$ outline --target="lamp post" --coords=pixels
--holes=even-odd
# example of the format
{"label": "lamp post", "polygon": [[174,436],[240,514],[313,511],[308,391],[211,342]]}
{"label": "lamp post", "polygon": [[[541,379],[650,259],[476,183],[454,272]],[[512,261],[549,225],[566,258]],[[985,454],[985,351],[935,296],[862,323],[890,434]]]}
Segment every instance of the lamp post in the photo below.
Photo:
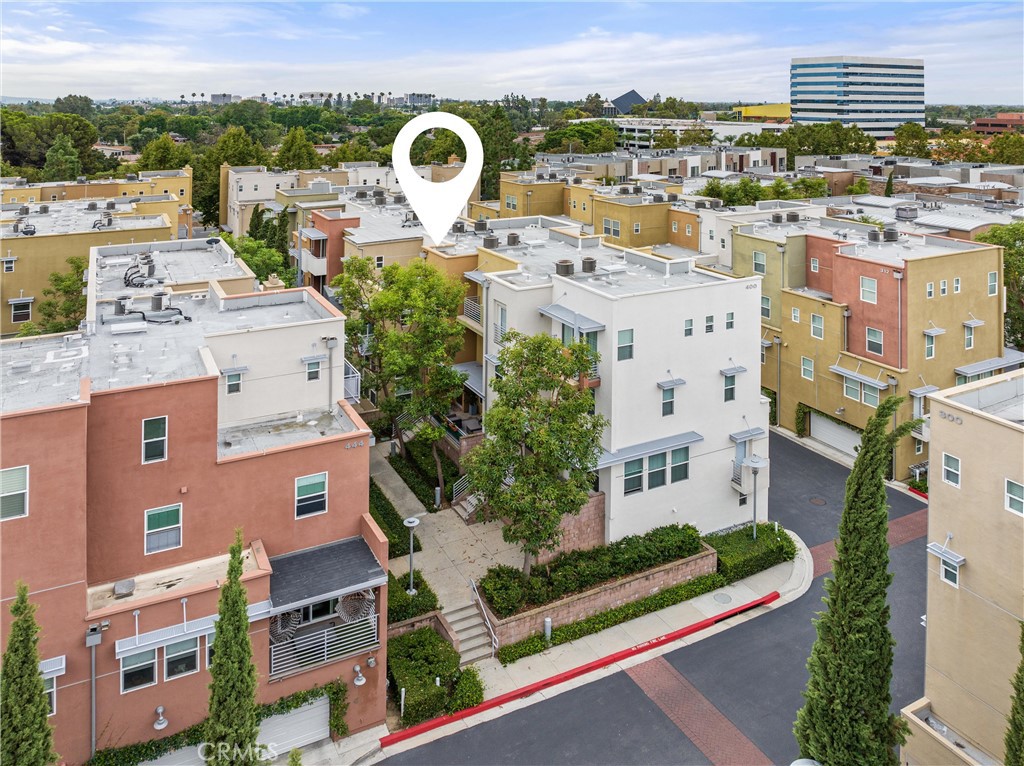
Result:
{"label": "lamp post", "polygon": [[420,523],[419,519],[415,517],[411,517],[404,520],[404,525],[409,531],[409,584],[406,591],[408,595],[413,596],[417,594],[417,590],[415,589],[413,576],[414,570],[413,566],[414,564],[414,530]]}
{"label": "lamp post", "polygon": [[757,455],[752,455],[743,461],[743,464],[752,469],[753,478],[753,538],[756,542],[757,536],[757,532],[756,528],[757,520],[757,478],[760,469],[768,466],[769,462],[767,459]]}

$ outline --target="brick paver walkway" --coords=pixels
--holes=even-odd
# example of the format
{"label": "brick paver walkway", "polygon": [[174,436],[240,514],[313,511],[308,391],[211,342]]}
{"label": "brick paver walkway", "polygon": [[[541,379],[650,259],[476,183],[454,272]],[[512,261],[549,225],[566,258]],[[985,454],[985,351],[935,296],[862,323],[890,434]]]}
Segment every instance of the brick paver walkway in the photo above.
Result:
{"label": "brick paver walkway", "polygon": [[[906,515],[889,523],[888,538],[890,547],[896,547],[923,537],[927,531],[927,508]],[[812,547],[810,551],[814,565],[812,574],[815,578],[832,570],[832,561],[836,555],[836,545],[834,540]]]}
{"label": "brick paver walkway", "polygon": [[662,656],[625,670],[627,674],[705,756],[716,766],[739,766],[772,765],[770,759]]}

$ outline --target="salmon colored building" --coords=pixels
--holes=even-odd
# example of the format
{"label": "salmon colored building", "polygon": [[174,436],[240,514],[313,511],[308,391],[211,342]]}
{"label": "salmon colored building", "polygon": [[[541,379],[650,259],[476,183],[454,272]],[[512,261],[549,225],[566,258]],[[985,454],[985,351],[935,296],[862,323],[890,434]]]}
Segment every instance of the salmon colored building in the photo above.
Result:
{"label": "salmon colored building", "polygon": [[[221,242],[181,241],[92,248],[88,313],[81,332],[3,342],[2,461],[3,506],[0,515],[0,640],[6,643],[16,582],[27,582],[41,629],[40,654],[58,753],[70,764],[85,763],[95,749],[115,748],[176,733],[206,718],[210,664],[216,662],[216,613],[234,529],[244,531],[244,566],[259,702],[268,703],[317,685],[340,681],[348,687],[346,724],[353,733],[384,721],[387,540],[368,514],[369,431],[348,402],[358,395],[358,378],[344,360],[344,316],[311,289],[229,294],[221,283],[246,278],[246,269]],[[278,753],[328,736],[329,703],[325,697],[261,725],[261,741]]]}

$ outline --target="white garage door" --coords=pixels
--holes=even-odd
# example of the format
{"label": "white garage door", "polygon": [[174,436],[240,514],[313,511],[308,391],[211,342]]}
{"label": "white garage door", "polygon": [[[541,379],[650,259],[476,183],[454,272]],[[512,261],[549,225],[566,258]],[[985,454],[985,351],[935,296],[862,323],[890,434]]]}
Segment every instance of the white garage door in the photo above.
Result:
{"label": "white garage door", "polygon": [[837,449],[851,457],[856,457],[856,449],[860,446],[861,433],[813,412],[810,415],[810,436],[816,440]]}

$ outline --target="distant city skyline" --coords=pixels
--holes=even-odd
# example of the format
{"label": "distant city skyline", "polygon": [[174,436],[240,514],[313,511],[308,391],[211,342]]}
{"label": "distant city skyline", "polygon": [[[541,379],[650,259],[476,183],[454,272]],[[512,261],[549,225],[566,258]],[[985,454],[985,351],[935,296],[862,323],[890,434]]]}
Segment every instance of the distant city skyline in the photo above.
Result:
{"label": "distant city skyline", "polygon": [[1019,1],[858,3],[847,0],[763,3],[631,2],[410,3],[370,2],[355,4],[306,2],[192,3],[75,3],[10,0],[5,4],[0,89],[4,95],[49,99],[77,92],[98,99],[174,98],[183,93],[232,93],[245,97],[272,92],[431,92],[448,98],[496,99],[509,92],[558,100],[581,99],[594,91],[609,99],[634,87],[647,99],[656,93],[696,101],[788,101],[791,57],[841,55],[912,57],[925,59],[926,103],[1020,104],[1024,90],[1024,50],[1019,42],[1024,10]]}

